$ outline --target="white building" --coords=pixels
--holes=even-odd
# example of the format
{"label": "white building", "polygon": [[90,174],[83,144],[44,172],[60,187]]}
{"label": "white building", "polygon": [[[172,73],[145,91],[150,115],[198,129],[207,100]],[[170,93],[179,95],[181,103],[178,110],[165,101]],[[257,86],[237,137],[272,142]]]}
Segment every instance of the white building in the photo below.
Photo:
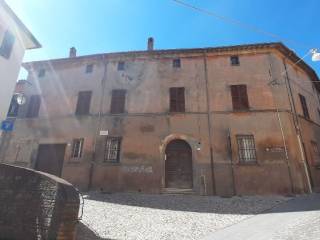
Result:
{"label": "white building", "polygon": [[42,47],[39,43],[27,28],[4,1],[0,0],[0,84],[1,82],[0,91],[0,122],[2,122],[6,117],[12,96],[16,83],[23,58],[26,49],[33,49]]}

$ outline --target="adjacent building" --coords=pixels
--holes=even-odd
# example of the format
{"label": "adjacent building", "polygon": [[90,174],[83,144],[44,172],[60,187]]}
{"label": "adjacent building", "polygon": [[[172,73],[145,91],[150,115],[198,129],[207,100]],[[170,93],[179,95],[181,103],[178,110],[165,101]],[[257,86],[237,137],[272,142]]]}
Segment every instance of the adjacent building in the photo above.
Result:
{"label": "adjacent building", "polygon": [[8,115],[16,119],[14,131],[6,134],[1,154],[5,162],[34,168],[61,176],[83,190],[94,189],[110,192],[117,191],[132,191],[158,193],[165,192],[189,192],[197,194],[226,196],[249,194],[279,194],[306,193],[319,190],[320,186],[320,87],[316,73],[305,63],[293,52],[281,43],[268,43],[208,48],[161,50],[153,50],[153,40],[149,39],[148,50],[78,56],[75,49],[71,49],[69,58],[31,62],[23,64],[30,74],[27,81],[20,82],[18,87],[27,97],[27,103]]}
{"label": "adjacent building", "polygon": [[[12,93],[15,87],[18,77],[25,50],[28,49],[32,49],[41,47],[41,46],[31,33],[8,6],[3,0],[0,0],[0,74],[1,78],[0,97],[0,123],[7,118],[6,117],[9,107],[12,96]],[[0,136],[1,134],[1,128],[0,130]]]}

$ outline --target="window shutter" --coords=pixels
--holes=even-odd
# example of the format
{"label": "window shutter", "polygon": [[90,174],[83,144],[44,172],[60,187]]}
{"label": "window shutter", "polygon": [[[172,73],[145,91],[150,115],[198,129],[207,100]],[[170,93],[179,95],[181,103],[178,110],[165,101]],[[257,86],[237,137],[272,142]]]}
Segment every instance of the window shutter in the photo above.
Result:
{"label": "window shutter", "polygon": [[185,112],[185,97],[184,92],[186,90],[182,87],[180,88],[170,88],[170,112]]}
{"label": "window shutter", "polygon": [[89,114],[90,106],[91,101],[92,91],[83,91],[78,93],[78,99],[76,109],[76,115],[84,115]]}
{"label": "window shutter", "polygon": [[121,89],[117,89],[112,91],[111,106],[110,112],[114,114],[123,113],[124,113],[125,108],[125,104],[126,90]]}
{"label": "window shutter", "polygon": [[40,95],[32,95],[30,99],[30,100],[27,113],[26,116],[27,117],[31,118],[36,117],[38,117],[39,113],[39,112],[41,101]]}
{"label": "window shutter", "polygon": [[245,110],[249,109],[249,105],[247,93],[247,89],[246,85],[231,85],[231,90],[233,109],[236,110]]}

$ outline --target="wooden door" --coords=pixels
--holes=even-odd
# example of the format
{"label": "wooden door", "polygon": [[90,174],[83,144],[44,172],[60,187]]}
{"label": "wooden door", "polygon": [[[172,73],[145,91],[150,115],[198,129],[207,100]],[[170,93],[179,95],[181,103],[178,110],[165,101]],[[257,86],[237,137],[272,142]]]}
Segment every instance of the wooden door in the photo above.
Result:
{"label": "wooden door", "polygon": [[170,188],[191,189],[193,186],[193,180],[192,157],[192,152],[191,148],[188,143],[182,140],[172,140],[167,146],[166,150],[165,173],[165,180],[166,188]]}
{"label": "wooden door", "polygon": [[61,177],[62,170],[65,153],[66,144],[41,144],[39,146],[36,164],[36,170],[41,171]]}

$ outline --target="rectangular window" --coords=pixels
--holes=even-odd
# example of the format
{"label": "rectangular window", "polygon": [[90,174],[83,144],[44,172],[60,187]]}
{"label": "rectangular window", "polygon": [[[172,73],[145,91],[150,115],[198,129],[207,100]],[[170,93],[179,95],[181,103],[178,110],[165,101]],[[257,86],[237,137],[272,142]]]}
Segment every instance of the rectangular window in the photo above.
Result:
{"label": "rectangular window", "polygon": [[120,159],[120,154],[121,138],[119,137],[107,137],[105,143],[104,160],[105,162],[109,162],[118,163]]}
{"label": "rectangular window", "polygon": [[86,73],[92,73],[93,71],[93,64],[90,64],[86,65]]}
{"label": "rectangular window", "polygon": [[112,90],[111,107],[110,111],[113,115],[114,114],[124,113],[125,109],[125,108],[126,90],[120,89],[115,89],[117,90]]}
{"label": "rectangular window", "polygon": [[173,68],[181,68],[181,60],[179,59],[174,59],[173,62]]}
{"label": "rectangular window", "polygon": [[125,70],[125,62],[121,61],[119,62],[118,63],[118,68],[117,66],[118,71],[122,71]]}
{"label": "rectangular window", "polygon": [[17,103],[16,96],[13,96],[11,100],[11,101],[7,115],[9,117],[17,117],[19,108],[19,104]]}
{"label": "rectangular window", "polygon": [[76,110],[75,114],[78,115],[85,115],[89,114],[90,107],[91,101],[92,91],[80,91],[78,94],[78,99],[77,103]]}
{"label": "rectangular window", "polygon": [[252,135],[236,135],[236,136],[238,147],[239,162],[242,163],[255,163],[257,162],[256,155],[256,151],[255,147],[254,136]]}
{"label": "rectangular window", "polygon": [[46,72],[45,69],[40,69],[38,73],[38,76],[39,78],[44,77]]}
{"label": "rectangular window", "polygon": [[29,102],[27,111],[26,116],[28,118],[33,118],[38,117],[41,103],[41,99],[40,95],[32,95]]}
{"label": "rectangular window", "polygon": [[299,96],[303,112],[304,117],[308,119],[310,119],[308,108],[306,100],[304,96],[300,94],[299,95]]}
{"label": "rectangular window", "polygon": [[7,59],[9,59],[12,51],[13,46],[15,41],[15,37],[14,36],[10,31],[6,31],[1,45],[0,48],[0,55]]}
{"label": "rectangular window", "polygon": [[313,164],[316,166],[320,166],[320,152],[318,146],[318,145],[315,141],[311,141],[312,153],[313,157],[312,155],[313,159]]}
{"label": "rectangular window", "polygon": [[231,85],[231,92],[232,98],[233,110],[247,110],[249,109],[249,105],[247,91],[247,86],[245,85]]}
{"label": "rectangular window", "polygon": [[82,156],[82,152],[83,148],[84,138],[80,138],[78,139],[73,139],[72,150],[72,158],[81,158]]}
{"label": "rectangular window", "polygon": [[173,87],[175,88],[170,88],[170,112],[185,112],[185,88],[183,87]]}
{"label": "rectangular window", "polygon": [[231,56],[230,59],[231,65],[234,66],[239,66],[240,64],[239,57],[237,56]]}

